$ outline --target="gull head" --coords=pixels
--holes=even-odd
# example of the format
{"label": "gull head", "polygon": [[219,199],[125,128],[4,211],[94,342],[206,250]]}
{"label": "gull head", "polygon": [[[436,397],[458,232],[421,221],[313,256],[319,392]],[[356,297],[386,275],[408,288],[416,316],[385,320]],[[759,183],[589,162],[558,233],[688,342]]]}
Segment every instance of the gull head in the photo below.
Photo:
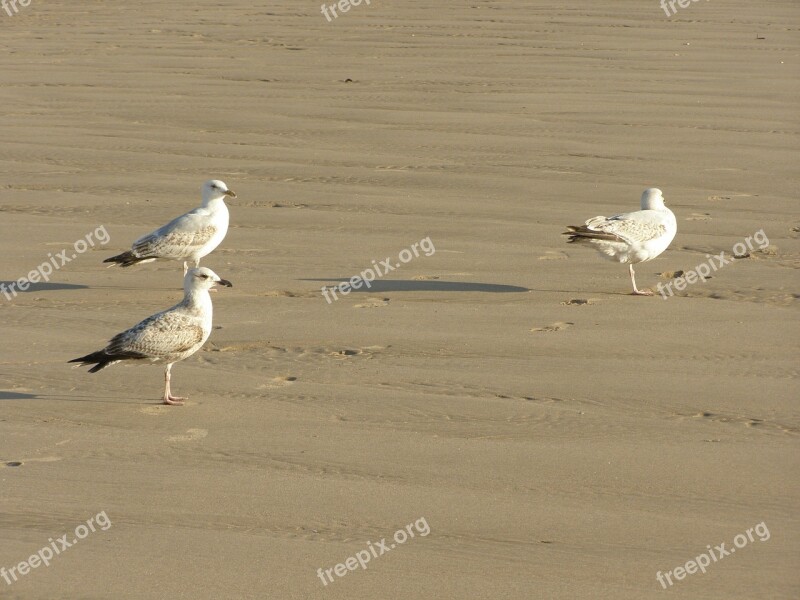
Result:
{"label": "gull head", "polygon": [[201,290],[210,290],[217,284],[227,287],[232,287],[231,282],[221,278],[210,269],[203,267],[197,267],[189,270],[185,276],[184,285],[185,292]]}
{"label": "gull head", "polygon": [[641,197],[641,210],[657,210],[665,208],[665,201],[661,190],[657,188],[648,188],[643,193]]}
{"label": "gull head", "polygon": [[230,190],[222,180],[209,180],[202,185],[201,190],[204,205],[208,204],[209,202],[227,197],[236,198],[236,193]]}

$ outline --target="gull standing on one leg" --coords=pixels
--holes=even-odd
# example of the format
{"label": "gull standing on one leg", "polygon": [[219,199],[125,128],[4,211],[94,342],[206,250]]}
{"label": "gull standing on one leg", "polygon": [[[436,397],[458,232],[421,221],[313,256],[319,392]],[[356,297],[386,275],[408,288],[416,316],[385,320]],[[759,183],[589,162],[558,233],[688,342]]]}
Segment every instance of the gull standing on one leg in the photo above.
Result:
{"label": "gull standing on one leg", "polygon": [[160,259],[183,260],[185,276],[188,270],[188,262],[193,261],[196,269],[201,258],[211,253],[225,239],[229,222],[229,212],[224,200],[226,196],[236,199],[236,194],[221,180],[209,180],[201,186],[202,202],[201,206],[173,220],[159,229],[136,240],[129,251],[102,261],[126,267],[139,263],[145,263]]}
{"label": "gull standing on one leg", "polygon": [[643,193],[641,199],[641,210],[609,217],[598,216],[588,220],[581,226],[568,226],[568,231],[563,234],[570,236],[568,243],[576,242],[593,245],[597,251],[607,258],[624,264],[628,263],[634,295],[654,295],[651,290],[639,290],[636,285],[633,264],[652,260],[666,250],[676,235],[677,225],[675,215],[666,206],[661,190],[654,188],[648,188]]}
{"label": "gull standing on one leg", "polygon": [[113,337],[104,349],[70,361],[93,366],[88,372],[93,373],[124,360],[145,360],[155,363],[166,363],[163,404],[181,405],[186,398],[172,396],[170,386],[171,368],[174,363],[189,357],[202,347],[211,333],[213,308],[209,290],[216,284],[232,287],[230,282],[221,278],[207,267],[190,269],[184,279],[184,300],[171,308],[145,319],[135,326]]}

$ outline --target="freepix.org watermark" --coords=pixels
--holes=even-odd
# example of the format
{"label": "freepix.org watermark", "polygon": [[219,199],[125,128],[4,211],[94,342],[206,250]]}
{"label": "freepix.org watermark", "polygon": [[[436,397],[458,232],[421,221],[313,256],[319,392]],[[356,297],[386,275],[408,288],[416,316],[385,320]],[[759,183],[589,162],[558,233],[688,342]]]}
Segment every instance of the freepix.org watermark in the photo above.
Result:
{"label": "freepix.org watermark", "polygon": [[[323,295],[329,304],[338,299],[337,290],[344,296],[349,294],[354,289],[359,289],[365,284],[368,290],[377,277],[381,277],[420,256],[420,249],[427,258],[435,253],[435,247],[429,236],[400,251],[398,255],[398,262],[392,263],[391,256],[382,261],[372,260],[372,267],[364,270],[358,275],[353,276],[349,281],[330,287],[324,285],[321,289]],[[329,291],[333,295],[333,300],[328,296]]]}
{"label": "freepix.org watermark", "polygon": [[660,0],[660,5],[663,10],[668,17],[670,17],[677,13],[676,4],[681,8],[685,8],[689,7],[691,3],[700,1],[698,0]]}
{"label": "freepix.org watermark", "polygon": [[724,542],[713,548],[707,544],[707,551],[688,561],[684,565],[676,567],[671,571],[664,573],[657,571],[656,580],[661,584],[663,589],[667,589],[667,582],[670,586],[674,585],[672,577],[679,581],[683,580],[687,575],[696,574],[698,570],[705,574],[706,570],[711,564],[716,562],[755,541],[754,533],[762,543],[769,540],[771,535],[764,521],[748,529],[743,533],[739,533],[733,539],[733,548],[727,549]]}
{"label": "freepix.org watermark", "polygon": [[12,16],[18,13],[19,9],[18,5],[21,7],[27,7],[31,4],[32,0],[0,0],[0,5],[4,11],[9,15],[7,16]]}
{"label": "freepix.org watermark", "polygon": [[393,534],[393,543],[388,543],[384,537],[377,543],[367,542],[367,548],[359,551],[355,555],[348,558],[343,562],[325,570],[321,568],[317,569],[317,575],[325,586],[334,581],[333,575],[344,577],[349,571],[353,571],[358,568],[367,569],[367,563],[374,558],[381,556],[407,541],[415,536],[415,530],[421,537],[425,537],[431,532],[425,516],[397,531]]}
{"label": "freepix.org watermark", "polygon": [[[329,5],[321,4],[321,13],[326,17],[327,21],[330,22],[334,19],[338,18],[339,14],[348,12],[352,7],[356,7],[362,5],[362,0],[337,0],[339,1]],[[370,0],[363,0],[363,3],[370,5]],[[337,7],[339,12],[337,14]]]}
{"label": "freepix.org watermark", "polygon": [[732,255],[729,259],[722,250],[719,255],[705,255],[709,260],[701,264],[665,285],[660,282],[656,288],[664,300],[674,295],[673,286],[679,291],[685,290],[687,286],[695,283],[699,280],[704,283],[708,279],[710,274],[731,263],[735,258],[748,256],[748,251],[754,251],[753,241],[757,244],[759,249],[763,250],[768,247],[770,243],[768,238],[763,229],[746,238],[743,242],[737,242],[732,249]]}
{"label": "freepix.org watermark", "polygon": [[112,524],[104,510],[89,519],[83,524],[76,526],[73,533],[74,537],[70,541],[69,534],[65,534],[55,540],[48,538],[49,544],[43,547],[24,561],[10,568],[0,567],[0,575],[5,581],[7,585],[11,585],[18,580],[40,566],[49,566],[51,560],[99,529],[106,532]]}
{"label": "freepix.org watermark", "polygon": [[0,283],[0,292],[9,302],[18,295],[18,291],[26,291],[31,285],[42,281],[48,282],[53,273],[85,252],[96,244],[105,245],[110,241],[110,236],[103,224],[93,231],[88,233],[85,237],[76,241],[73,245],[73,252],[68,256],[69,250],[65,249],[55,254],[48,253],[48,259],[33,270],[28,273],[27,278],[21,278],[6,285],[6,283]]}

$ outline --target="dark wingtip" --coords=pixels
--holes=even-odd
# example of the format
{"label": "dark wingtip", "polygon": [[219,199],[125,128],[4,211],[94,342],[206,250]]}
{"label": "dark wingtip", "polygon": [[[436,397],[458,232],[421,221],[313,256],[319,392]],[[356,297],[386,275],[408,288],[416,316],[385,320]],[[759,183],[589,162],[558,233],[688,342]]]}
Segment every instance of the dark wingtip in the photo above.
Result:
{"label": "dark wingtip", "polygon": [[79,363],[83,366],[88,366],[93,365],[89,372],[90,373],[94,373],[106,367],[111,362],[114,360],[103,351],[98,351],[79,358],[69,360],[68,363]]}
{"label": "dark wingtip", "polygon": [[123,267],[128,267],[143,261],[152,259],[147,257],[141,257],[134,255],[130,250],[123,253],[103,260],[104,263],[111,263]]}
{"label": "dark wingtip", "polygon": [[102,261],[105,263],[111,263],[120,264],[128,261],[133,258],[132,252],[128,251],[121,254],[113,256]]}
{"label": "dark wingtip", "polygon": [[580,230],[580,226],[567,226],[567,230],[560,235],[570,236],[566,243],[572,243],[576,241],[580,236],[576,235]]}

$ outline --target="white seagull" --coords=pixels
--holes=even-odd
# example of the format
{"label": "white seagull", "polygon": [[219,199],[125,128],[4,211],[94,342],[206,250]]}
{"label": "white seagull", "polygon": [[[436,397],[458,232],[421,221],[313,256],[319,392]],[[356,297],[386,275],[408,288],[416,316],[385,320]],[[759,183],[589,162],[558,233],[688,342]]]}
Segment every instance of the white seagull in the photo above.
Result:
{"label": "white seagull", "polygon": [[598,216],[588,220],[581,226],[568,226],[568,231],[563,233],[570,236],[568,243],[575,242],[594,245],[595,249],[610,260],[629,265],[634,295],[653,295],[653,291],[637,289],[633,264],[652,260],[666,250],[676,235],[677,225],[675,215],[666,206],[661,190],[656,188],[648,188],[643,193],[641,199],[641,210],[617,215],[610,217]]}
{"label": "white seagull", "polygon": [[202,198],[201,206],[175,219],[153,232],[138,238],[133,244],[131,250],[109,258],[103,261],[126,267],[139,263],[145,263],[160,259],[182,260],[184,265],[184,276],[188,269],[188,261],[193,261],[195,268],[199,266],[200,259],[209,254],[222,242],[226,235],[229,223],[229,212],[224,200],[226,196],[236,199],[236,194],[221,180],[211,180],[204,183],[201,188]]}
{"label": "white seagull", "polygon": [[186,398],[172,396],[170,390],[170,372],[173,364],[194,354],[206,341],[212,329],[212,315],[213,309],[209,291],[215,284],[232,287],[230,282],[221,278],[206,267],[190,269],[184,279],[184,300],[173,307],[149,317],[133,327],[113,337],[104,349],[70,361],[79,363],[83,366],[94,365],[88,372],[93,373],[124,360],[147,360],[154,363],[166,363],[165,378],[164,404],[181,405]]}

